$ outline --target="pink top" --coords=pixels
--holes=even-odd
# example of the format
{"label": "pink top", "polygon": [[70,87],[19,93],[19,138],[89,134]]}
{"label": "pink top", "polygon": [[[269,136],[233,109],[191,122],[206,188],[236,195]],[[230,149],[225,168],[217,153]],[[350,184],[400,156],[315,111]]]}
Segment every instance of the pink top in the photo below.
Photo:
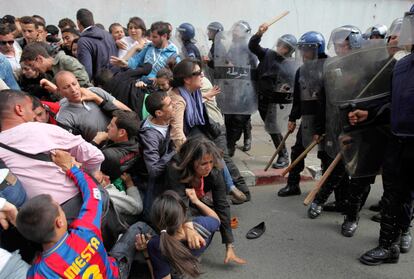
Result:
{"label": "pink top", "polygon": [[[84,168],[90,172],[99,170],[101,163],[104,159],[102,152],[94,146],[88,143],[80,136],[76,136],[59,127],[54,125],[36,122],[28,122],[4,131],[0,133],[0,142],[21,150],[30,154],[47,153],[52,150],[59,149],[68,151],[75,157],[77,161],[82,163]],[[70,178],[53,162],[46,162],[29,158],[19,154],[0,148],[0,157],[11,171],[18,177],[26,191],[29,199],[40,194],[50,194],[56,202],[61,204],[74,196],[78,193],[78,189]]]}

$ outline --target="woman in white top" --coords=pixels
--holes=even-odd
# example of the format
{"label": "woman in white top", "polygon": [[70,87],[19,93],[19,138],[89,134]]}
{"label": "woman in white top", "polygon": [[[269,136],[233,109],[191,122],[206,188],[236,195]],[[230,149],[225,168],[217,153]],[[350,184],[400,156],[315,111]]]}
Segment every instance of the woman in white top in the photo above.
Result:
{"label": "woman in white top", "polygon": [[127,25],[128,31],[128,36],[124,37],[116,42],[119,49],[118,57],[127,60],[133,55],[141,50],[149,41],[145,38],[146,28],[144,21],[138,17],[131,17]]}

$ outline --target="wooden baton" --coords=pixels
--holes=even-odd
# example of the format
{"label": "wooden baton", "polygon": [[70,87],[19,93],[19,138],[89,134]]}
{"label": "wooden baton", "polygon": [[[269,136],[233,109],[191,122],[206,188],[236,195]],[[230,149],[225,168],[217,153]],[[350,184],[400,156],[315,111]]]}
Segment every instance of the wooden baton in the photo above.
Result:
{"label": "wooden baton", "polygon": [[270,160],[266,166],[264,170],[265,171],[267,171],[273,162],[278,153],[280,152],[288,137],[292,132],[288,131],[285,135],[272,156]]}
{"label": "wooden baton", "polygon": [[288,173],[302,160],[303,160],[306,155],[318,144],[322,141],[325,135],[322,135],[318,140],[314,140],[299,156],[296,160],[289,165],[282,173],[282,177],[283,177]]}
{"label": "wooden baton", "polygon": [[266,23],[267,25],[267,27],[269,27],[284,17],[290,13],[289,11],[286,11],[281,14],[277,16],[270,21]]}
{"label": "wooden baton", "polygon": [[342,154],[338,153],[333,161],[329,166],[321,178],[316,185],[309,193],[306,197],[304,201],[304,205],[307,206],[313,201],[316,195],[324,184],[335,168],[341,160],[342,158]]}

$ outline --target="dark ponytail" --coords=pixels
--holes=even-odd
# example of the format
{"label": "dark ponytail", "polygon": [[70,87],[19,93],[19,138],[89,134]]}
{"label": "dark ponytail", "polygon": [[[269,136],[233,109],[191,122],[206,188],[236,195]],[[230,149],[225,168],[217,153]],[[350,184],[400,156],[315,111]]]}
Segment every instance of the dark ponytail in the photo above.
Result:
{"label": "dark ponytail", "polygon": [[185,205],[177,193],[173,191],[166,191],[154,201],[152,209],[152,220],[160,232],[160,248],[162,255],[166,257],[170,263],[178,273],[192,277],[198,277],[201,273],[198,259],[194,256],[186,246],[174,237],[174,236],[186,221],[186,207]]}

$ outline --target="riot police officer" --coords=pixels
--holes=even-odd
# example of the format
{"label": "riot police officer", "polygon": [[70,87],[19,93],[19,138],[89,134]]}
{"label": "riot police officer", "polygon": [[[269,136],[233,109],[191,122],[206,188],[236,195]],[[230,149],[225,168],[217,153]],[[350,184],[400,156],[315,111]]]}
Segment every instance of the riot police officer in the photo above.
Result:
{"label": "riot police officer", "polygon": [[[260,45],[261,38],[268,28],[267,24],[262,24],[256,34],[252,36],[249,42],[249,50],[256,55],[260,62],[257,69],[257,78],[258,106],[259,112],[262,119],[265,123],[265,128],[271,137],[275,147],[278,147],[283,137],[281,128],[286,127],[287,120],[282,117],[290,112],[290,106],[288,106],[292,101],[292,97],[294,77],[297,68],[292,56],[296,48],[297,40],[292,34],[285,34],[278,39],[276,47],[276,51],[268,48],[262,48]],[[289,163],[289,155],[285,145],[279,153],[277,161],[271,166],[276,169],[286,167]]]}
{"label": "riot police officer", "polygon": [[193,25],[189,23],[182,23],[177,29],[180,35],[183,45],[183,52],[187,58],[194,58],[200,60],[201,60],[201,57],[200,52],[196,45],[194,40],[195,34],[195,29]]}

